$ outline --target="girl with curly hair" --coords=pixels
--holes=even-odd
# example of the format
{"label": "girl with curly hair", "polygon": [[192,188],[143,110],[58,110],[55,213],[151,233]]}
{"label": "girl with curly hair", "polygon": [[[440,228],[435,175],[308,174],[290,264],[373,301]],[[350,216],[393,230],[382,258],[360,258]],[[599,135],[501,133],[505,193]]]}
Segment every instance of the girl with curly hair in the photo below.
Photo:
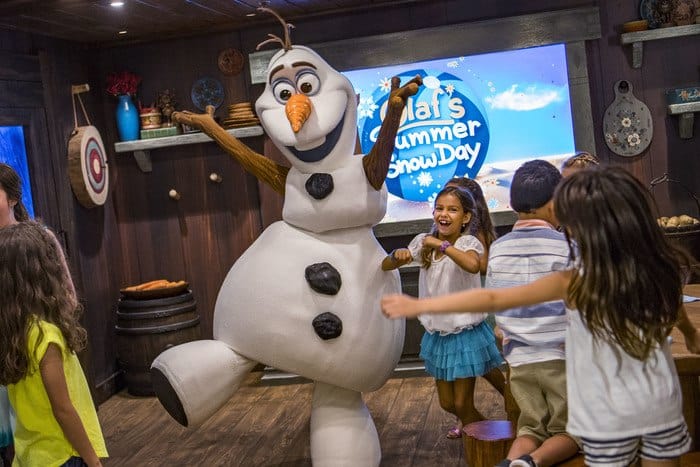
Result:
{"label": "girl with curly hair", "polygon": [[71,466],[101,466],[100,457],[107,457],[107,452],[95,409],[85,377],[76,353],[85,346],[86,332],[79,322],[81,307],[76,297],[62,251],[55,238],[45,226],[33,221],[24,221],[0,228],[0,383],[7,386],[10,401],[16,413],[16,429],[14,434],[15,462],[19,465]]}

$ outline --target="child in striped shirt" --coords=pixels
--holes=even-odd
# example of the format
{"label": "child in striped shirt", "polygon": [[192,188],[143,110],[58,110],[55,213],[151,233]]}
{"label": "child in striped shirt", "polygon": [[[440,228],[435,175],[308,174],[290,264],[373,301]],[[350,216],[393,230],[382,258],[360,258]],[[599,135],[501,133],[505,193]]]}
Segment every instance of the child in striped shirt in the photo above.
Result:
{"label": "child in striped shirt", "polygon": [[[512,394],[520,409],[517,427],[517,434],[506,459],[499,463],[499,467],[540,465],[545,466],[560,462],[577,453],[579,448],[576,440],[566,433],[567,413],[565,352],[564,345],[567,321],[565,306],[562,300],[509,309],[496,315],[496,322],[503,337],[503,354],[510,367],[509,382]],[[534,160],[524,164],[515,172],[510,189],[510,204],[519,216],[511,231],[498,239],[492,245],[489,255],[486,288],[508,287],[530,283],[556,270],[565,268],[569,255],[569,246],[564,234],[556,230],[558,222],[554,213],[552,197],[562,177],[556,167],[546,161]]]}

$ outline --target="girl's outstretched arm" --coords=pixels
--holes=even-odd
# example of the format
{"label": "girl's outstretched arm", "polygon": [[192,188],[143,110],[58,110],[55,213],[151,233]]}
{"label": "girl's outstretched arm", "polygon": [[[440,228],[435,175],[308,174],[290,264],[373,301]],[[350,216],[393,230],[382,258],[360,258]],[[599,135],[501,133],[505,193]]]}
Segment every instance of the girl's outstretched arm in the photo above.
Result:
{"label": "girl's outstretched arm", "polygon": [[40,363],[40,370],[42,379],[55,417],[67,438],[83,460],[91,467],[101,467],[102,465],[89,439],[81,419],[70,399],[64,372],[61,350],[56,344],[49,344],[46,352]]}
{"label": "girl's outstretched arm", "polygon": [[700,330],[696,329],[690,320],[684,305],[680,306],[678,319],[676,326],[681,332],[685,339],[686,347],[691,353],[700,354]]}
{"label": "girl's outstretched arm", "polygon": [[400,248],[394,250],[388,255],[384,258],[381,265],[381,269],[384,271],[388,271],[396,269],[414,260],[410,252],[407,248]]}
{"label": "girl's outstretched arm", "polygon": [[520,306],[524,306],[561,299],[565,301],[568,286],[571,278],[572,271],[560,271],[548,275],[538,280],[528,284],[516,287],[495,289],[473,289],[448,295],[419,299],[404,295],[388,295],[382,298],[381,303],[382,311],[388,318],[414,317],[420,314],[456,313],[469,312],[475,313],[486,312],[496,312]]}

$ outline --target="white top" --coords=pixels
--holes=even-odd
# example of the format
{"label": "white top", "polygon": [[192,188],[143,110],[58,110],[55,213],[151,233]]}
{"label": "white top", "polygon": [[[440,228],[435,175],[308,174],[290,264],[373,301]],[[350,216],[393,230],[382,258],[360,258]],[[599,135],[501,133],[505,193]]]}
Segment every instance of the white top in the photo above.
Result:
{"label": "white top", "polygon": [[[480,273],[470,273],[464,270],[445,254],[437,260],[434,250],[431,257],[431,266],[426,269],[421,266],[419,274],[419,294],[420,298],[443,295],[468,289],[481,287]],[[429,314],[419,315],[418,319],[428,332],[439,332],[443,335],[457,333],[463,329],[481,323],[486,317],[486,313],[469,313],[451,314]],[[475,250],[479,256],[484,255],[484,248],[478,239],[471,235],[463,235],[458,238],[453,247],[463,251]],[[421,251],[424,239],[427,234],[423,233],[415,237],[411,242],[408,247],[415,262],[421,263]]]}
{"label": "white top", "polygon": [[567,309],[569,321],[566,339],[568,414],[567,432],[577,436],[597,439],[630,437],[658,431],[675,426],[683,422],[682,409],[682,397],[677,374],[668,343],[654,349],[648,359],[643,362],[630,356],[617,346],[595,338],[584,325],[578,311]]}

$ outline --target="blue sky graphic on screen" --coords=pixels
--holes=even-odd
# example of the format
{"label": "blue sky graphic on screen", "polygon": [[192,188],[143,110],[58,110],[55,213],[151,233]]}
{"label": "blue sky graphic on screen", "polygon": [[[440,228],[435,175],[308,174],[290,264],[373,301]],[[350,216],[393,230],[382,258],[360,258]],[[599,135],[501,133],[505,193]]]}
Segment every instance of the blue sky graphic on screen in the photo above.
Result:
{"label": "blue sky graphic on screen", "polygon": [[21,178],[22,188],[22,201],[26,208],[31,218],[35,218],[31,190],[31,186],[30,182],[23,128],[20,126],[0,126],[0,161],[9,165],[15,169]]}
{"label": "blue sky graphic on screen", "polygon": [[417,95],[410,98],[399,129],[386,183],[390,193],[387,215],[383,221],[403,221],[430,217],[435,196],[449,179],[464,176],[476,179],[484,190],[491,212],[509,210],[509,187],[513,172],[525,161],[538,158],[550,160],[556,165],[575,151],[565,49],[563,44],[418,62],[409,64],[345,71],[360,97],[358,109],[358,131],[363,152],[367,153],[375,142],[385,111],[392,76],[400,76],[402,84],[419,74],[425,83]]}

